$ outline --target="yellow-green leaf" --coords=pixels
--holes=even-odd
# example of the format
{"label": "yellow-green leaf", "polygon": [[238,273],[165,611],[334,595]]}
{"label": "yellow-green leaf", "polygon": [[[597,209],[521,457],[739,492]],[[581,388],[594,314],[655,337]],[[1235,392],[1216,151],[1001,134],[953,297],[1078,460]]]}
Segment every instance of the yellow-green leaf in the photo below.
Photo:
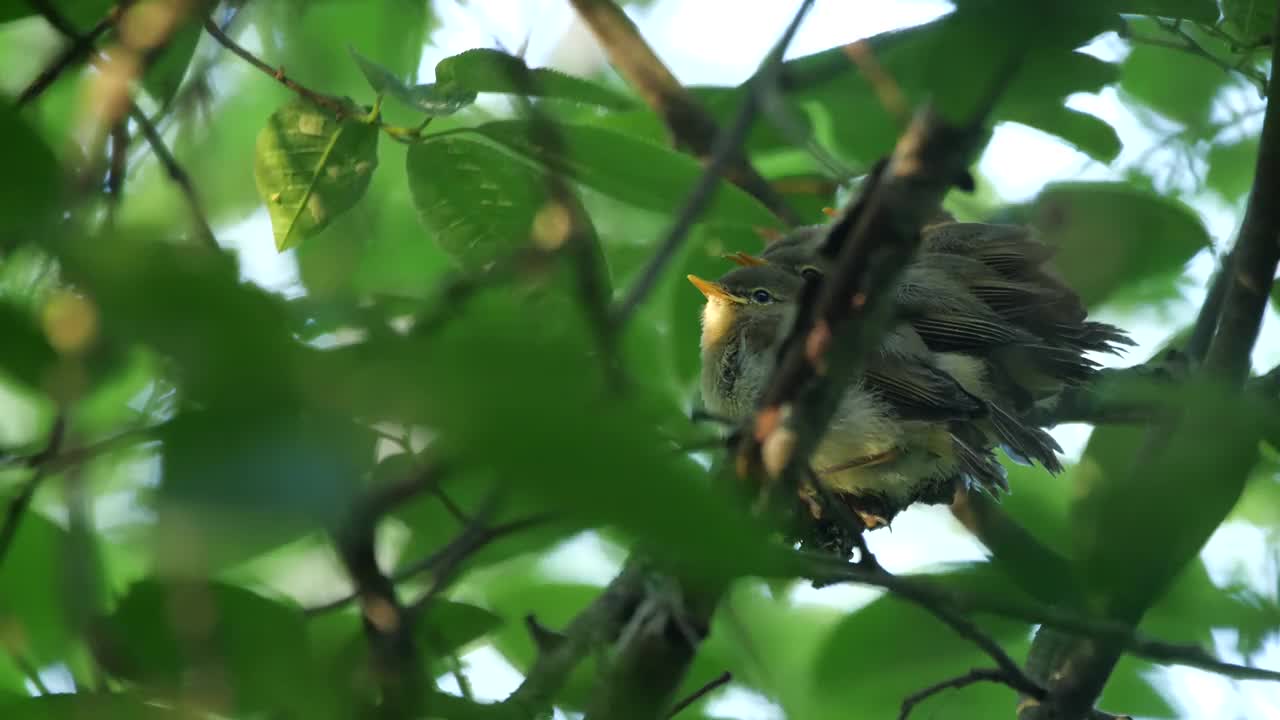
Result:
{"label": "yellow-green leaf", "polygon": [[357,118],[336,119],[324,110],[302,100],[295,100],[276,111],[258,136],[255,157],[255,178],[259,194],[268,207],[277,249],[283,251],[322,231],[335,217],[355,206],[365,193],[377,164],[377,126]]}

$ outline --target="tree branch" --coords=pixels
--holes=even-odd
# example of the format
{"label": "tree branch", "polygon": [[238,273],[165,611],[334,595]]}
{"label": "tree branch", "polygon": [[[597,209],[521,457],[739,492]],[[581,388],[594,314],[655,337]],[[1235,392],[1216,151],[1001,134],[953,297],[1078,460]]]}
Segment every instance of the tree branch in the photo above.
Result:
{"label": "tree branch", "polygon": [[136,104],[130,101],[129,116],[138,126],[144,137],[169,177],[181,192],[187,205],[196,234],[205,245],[215,250],[221,249],[210,225],[194,185],[189,175],[169,150],[157,129]]}
{"label": "tree branch", "polygon": [[114,6],[107,13],[88,33],[81,35],[68,23],[59,22],[64,18],[56,10],[45,1],[33,4],[57,30],[70,39],[70,43],[21,93],[14,104],[19,108],[36,99],[56,81],[67,70],[90,54],[96,43],[118,20],[125,3]]}
{"label": "tree branch", "polygon": [[662,272],[679,249],[698,218],[712,199],[721,176],[740,158],[743,144],[756,116],[771,91],[776,95],[778,70],[786,50],[812,4],[812,0],[804,0],[783,35],[753,78],[748,82],[746,96],[733,118],[727,131],[716,133],[702,175],[688,195],[684,205],[657,249],[628,292],[611,313],[612,326],[621,328],[652,289]]}
{"label": "tree branch", "polygon": [[[1250,357],[1259,329],[1280,256],[1280,203],[1275,202],[1280,195],[1280,107],[1275,100],[1280,94],[1280,79],[1276,70],[1280,67],[1280,42],[1274,44],[1267,107],[1264,115],[1254,179],[1245,216],[1232,256],[1233,260],[1224,271],[1228,275],[1218,329],[1206,358],[1207,368],[1222,380],[1235,385],[1242,383],[1249,372]],[[1280,37],[1280,11],[1272,37]]]}
{"label": "tree branch", "polygon": [[34,469],[34,474],[19,490],[17,494],[9,502],[3,525],[0,525],[0,563],[1,565],[16,535],[24,515],[38,489],[51,470],[49,461],[59,453],[66,431],[66,418],[60,415],[55,418],[45,449],[25,460],[27,467]]}
{"label": "tree branch", "polygon": [[299,96],[322,108],[326,109],[340,119],[351,114],[353,109],[351,104],[341,98],[312,90],[286,75],[283,68],[274,68],[240,45],[227,35],[212,18],[207,18],[204,24],[206,32],[227,49]]}
{"label": "tree branch", "polygon": [[548,708],[574,668],[592,650],[615,639],[643,599],[650,571],[647,563],[633,557],[618,575],[593,602],[573,619],[556,642],[544,643],[521,685],[502,704],[505,708],[520,712],[522,716],[532,717]]}
{"label": "tree branch", "polygon": [[957,592],[921,579],[891,575],[882,571],[864,568],[821,555],[798,552],[805,576],[824,582],[852,582],[880,588],[933,612],[934,607],[943,607],[962,614],[978,612],[1058,629],[1068,633],[1115,643],[1130,654],[1160,663],[1194,667],[1238,679],[1280,681],[1280,671],[1222,662],[1199,646],[1154,640],[1138,633],[1127,623],[1087,617],[1063,608],[1001,597]]}
{"label": "tree branch", "polygon": [[958,689],[982,682],[991,682],[1009,684],[1004,672],[998,669],[973,669],[964,675],[948,679],[927,687],[904,698],[899,714],[899,720],[906,720],[916,705],[932,696],[949,689]]}
{"label": "tree branch", "polygon": [[[673,137],[677,148],[690,152],[707,164],[713,156],[717,138],[721,134],[714,119],[677,80],[645,41],[634,24],[612,0],[570,0],[573,5],[619,71],[663,120]],[[726,168],[728,179],[759,200],[777,216],[792,225],[800,224],[801,220],[758,171],[753,168],[744,153],[736,150],[730,157]]]}

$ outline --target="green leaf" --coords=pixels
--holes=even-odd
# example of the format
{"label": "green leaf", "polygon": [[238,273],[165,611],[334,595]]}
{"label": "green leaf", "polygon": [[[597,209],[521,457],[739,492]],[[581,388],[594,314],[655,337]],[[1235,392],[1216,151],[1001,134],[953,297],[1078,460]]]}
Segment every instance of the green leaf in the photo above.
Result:
{"label": "green leaf", "polygon": [[333,693],[318,678],[302,614],[297,609],[230,584],[176,583],[150,578],[133,585],[112,613],[102,622],[95,640],[102,648],[100,654],[109,672],[143,686],[175,694],[198,691],[201,678],[215,671],[224,683],[225,701],[235,711],[272,710],[324,717],[340,717]]}
{"label": "green leaf", "polygon": [[435,74],[437,87],[454,94],[486,92],[527,95],[588,103],[616,110],[624,110],[636,107],[635,101],[623,94],[589,81],[546,68],[530,69],[522,59],[493,49],[478,48],[441,60],[436,67]]}
{"label": "green leaf", "polygon": [[43,238],[54,221],[61,199],[65,178],[57,158],[41,138],[20,116],[9,102],[0,104],[0,138],[6,149],[6,160],[0,167],[0,256],[24,240]]}
{"label": "green leaf", "polygon": [[1277,8],[1274,3],[1267,2],[1267,0],[1222,0],[1223,15],[1230,28],[1238,33],[1238,38],[1246,43],[1276,41],[1271,35],[1274,29]]}
{"label": "green leaf", "polygon": [[[1259,412],[1223,388],[1194,385],[1164,399],[1170,409],[1177,408],[1179,421],[1175,429],[1160,433],[1155,443],[1145,437],[1143,428],[1112,426],[1100,428],[1092,435],[1084,456],[1071,475],[1075,488],[1072,516],[1076,565],[1082,577],[1087,580],[1100,609],[1124,621],[1135,621],[1153,602],[1167,592],[1170,585],[1240,498],[1248,473],[1258,456]],[[1161,450],[1152,457],[1144,449],[1149,446]],[[1114,551],[1121,546],[1127,550],[1122,555]],[[1144,465],[1134,465],[1142,457]]]}
{"label": "green leaf", "polygon": [[467,270],[475,271],[509,257],[516,249],[529,246],[534,218],[550,199],[541,173],[482,139],[461,134],[433,135],[411,148],[407,156],[408,181],[421,222],[434,234],[436,242]]}
{"label": "green leaf", "polygon": [[259,195],[266,204],[271,220],[277,249],[283,251],[322,231],[335,217],[351,209],[362,197],[377,166],[378,127],[355,117],[337,121],[324,110],[299,99],[277,109],[258,136],[255,153],[254,174]]}
{"label": "green leaf", "polygon": [[415,108],[430,116],[444,116],[451,115],[473,104],[477,97],[476,93],[445,88],[433,83],[412,86],[407,89],[403,97],[396,95],[410,106]]}
{"label": "green leaf", "polygon": [[188,712],[164,707],[150,703],[145,696],[129,694],[76,693],[47,695],[8,702],[0,702],[0,715],[8,720],[83,720],[88,717],[97,720],[165,720],[184,717]]}
{"label": "green leaf", "polygon": [[1041,232],[1046,241],[1060,249],[1053,263],[1088,306],[1092,306],[1116,297],[1123,289],[1138,285],[1141,281],[1175,275],[1196,252],[1211,245],[1210,237],[1200,218],[1182,203],[1137,189],[1129,183],[1063,183],[1047,186],[1032,203],[1031,221]]}
{"label": "green leaf", "polygon": [[147,69],[142,79],[143,87],[162,108],[168,107],[180,86],[189,66],[203,32],[202,19],[198,14],[189,19],[175,32],[154,62]]}
{"label": "green leaf", "polygon": [[163,434],[162,484],[159,496],[158,538],[161,562],[174,564],[173,568],[197,571],[210,566],[220,567],[313,531],[335,528],[344,520],[361,487],[360,478],[372,459],[373,437],[367,430],[340,418],[277,412],[271,408],[244,406],[228,410],[185,412],[166,425]]}
{"label": "green leaf", "polygon": [[477,96],[475,92],[445,87],[435,84],[416,85],[412,87],[405,85],[396,74],[383,66],[364,57],[353,48],[348,48],[370,85],[378,94],[391,97],[409,106],[432,116],[443,116],[452,114],[474,103]]}
{"label": "green leaf", "polygon": [[1246,196],[1252,186],[1256,166],[1259,147],[1258,136],[1250,136],[1231,142],[1214,144],[1209,150],[1206,160],[1208,169],[1205,184],[1225,201],[1233,203]]}
{"label": "green leaf", "polygon": [[43,333],[29,313],[7,302],[0,302],[0,337],[5,338],[5,351],[0,354],[0,373],[31,388],[40,388],[46,371],[53,367],[58,356]]}
{"label": "green leaf", "polygon": [[[1120,0],[1114,3],[1116,12],[1127,14],[1146,15],[1185,19],[1208,24],[1216,23],[1219,18],[1219,10],[1215,0]],[[1228,4],[1232,0],[1225,0]]]}
{"label": "green leaf", "polygon": [[352,56],[371,87],[377,94],[402,95],[407,92],[407,88],[399,76],[383,66],[366,58],[353,48],[349,47],[348,51]]}
{"label": "green leaf", "polygon": [[72,629],[68,624],[66,591],[67,587],[63,564],[57,559],[66,557],[68,538],[66,531],[29,507],[22,516],[12,543],[0,568],[0,627],[5,627],[4,644],[39,665],[61,661],[72,638]]}
{"label": "green leaf", "polygon": [[1008,119],[1057,136],[1091,157],[1101,162],[1112,162],[1120,153],[1122,145],[1116,130],[1109,124],[1095,116],[1063,106],[1048,106],[1029,110],[1011,109],[1007,115]]}
{"label": "green leaf", "polygon": [[[464,135],[480,134],[523,156],[601,192],[636,206],[667,214],[683,204],[690,190],[702,175],[702,168],[694,159],[665,147],[616,132],[587,125],[557,125],[558,148],[541,144],[527,123],[522,121],[498,121],[459,131]],[[708,220],[719,219],[771,228],[779,227],[776,218],[755,199],[727,181],[722,181],[703,218]]]}
{"label": "green leaf", "polygon": [[[857,707],[865,717],[895,717],[904,697],[929,685],[990,664],[989,658],[970,641],[962,638],[926,610],[891,595],[884,596],[846,617],[829,636],[815,664],[814,689],[830,706]],[[981,684],[933,698],[917,709],[925,718],[945,707],[947,717],[997,717],[1008,712],[1016,703],[1015,692],[1001,685]],[[1005,578],[988,565],[979,564],[943,574],[921,577],[955,590],[972,593],[1018,594]],[[978,621],[983,631],[1016,657],[1026,650],[1029,627],[1023,623],[995,619]]]}
{"label": "green leaf", "polygon": [[[994,121],[1010,119],[1031,123],[1045,117],[1047,133],[1069,130],[1074,135],[1066,137],[1087,152],[1099,152],[1102,159],[1108,159],[1113,145],[1093,130],[1081,141],[1082,124],[1050,111],[1063,106],[1066,97],[1076,92],[1095,92],[1116,78],[1116,66],[1071,49],[1119,22],[1113,11],[1080,3],[1032,4],[1002,0],[970,0],[958,11],[925,25],[876,35],[866,41],[887,76],[900,86],[909,104],[916,106],[928,99],[945,115],[960,122],[970,117],[985,92],[975,91],[975,82],[1001,76],[1000,66],[1010,57],[1019,57],[1018,71],[1003,90],[991,116]],[[784,62],[781,72],[785,97],[796,111],[808,116],[816,130],[816,137],[851,165],[865,167],[891,150],[899,135],[899,123],[887,112],[874,89],[841,46]],[[770,152],[790,145],[780,134],[762,129],[752,134],[749,146],[753,152]],[[721,95],[710,107],[723,120],[742,100],[745,85],[730,93]]]}
{"label": "green leaf", "polygon": [[[1191,128],[1204,128],[1208,125],[1215,95],[1231,80],[1229,73],[1206,59],[1181,50],[1136,42],[1121,67],[1120,89],[1129,97]],[[1154,22],[1138,21],[1133,23],[1134,30],[1146,37],[1174,37],[1163,30]]]}

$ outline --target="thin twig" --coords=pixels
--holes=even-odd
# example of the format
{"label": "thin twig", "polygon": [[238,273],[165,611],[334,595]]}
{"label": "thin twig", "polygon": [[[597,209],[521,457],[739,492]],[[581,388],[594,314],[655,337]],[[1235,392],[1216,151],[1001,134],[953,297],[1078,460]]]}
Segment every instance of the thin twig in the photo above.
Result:
{"label": "thin twig", "polygon": [[948,679],[925,688],[909,695],[904,699],[898,716],[899,720],[906,720],[916,705],[932,696],[949,689],[958,689],[982,682],[992,682],[1008,684],[1008,679],[1002,671],[997,669],[974,669],[963,675]]}
{"label": "thin twig", "polygon": [[674,717],[682,711],[707,695],[732,681],[732,673],[729,671],[725,671],[688,696],[677,703],[675,705],[667,715],[668,720]]}
{"label": "thin twig", "polygon": [[[98,40],[118,21],[124,2],[111,8],[107,13],[88,33],[81,35],[73,28],[69,28],[70,32],[59,28],[64,35],[71,39],[69,45],[21,92],[14,104],[19,108],[36,99],[54,83],[64,72],[90,54]],[[41,13],[48,19],[61,16],[50,7]],[[43,6],[48,3],[38,3]]]}
{"label": "thin twig", "polygon": [[713,143],[703,172],[659,246],[626,295],[611,312],[611,323],[615,329],[623,327],[657,282],[663,271],[676,254],[693,226],[712,198],[722,175],[734,162],[761,106],[761,95],[767,88],[776,87],[777,69],[802,20],[812,4],[812,0],[807,0],[801,4],[781,38],[748,85],[744,98],[727,131],[717,133]]}
{"label": "thin twig", "polygon": [[1280,681],[1280,671],[1222,662],[1199,646],[1154,640],[1139,634],[1126,623],[1087,617],[1066,609],[997,596],[969,594],[939,587],[929,581],[872,571],[825,556],[797,552],[807,569],[805,576],[832,582],[853,582],[881,588],[897,596],[931,610],[935,606],[945,606],[958,613],[984,613],[1028,623],[1048,626],[1076,635],[1114,642],[1133,655],[1160,663],[1194,667],[1238,679]]}
{"label": "thin twig", "polygon": [[[552,516],[545,514],[539,514],[487,527],[480,536],[473,541],[477,546],[471,549],[472,554],[487,545],[507,536],[533,528],[551,521]],[[397,583],[408,581],[421,574],[433,570],[445,559],[446,554],[442,550],[434,552],[419,560],[404,566],[392,574],[392,580]],[[307,616],[313,616],[337,610],[357,599],[357,593],[352,593],[330,601],[307,608],[304,612]]]}
{"label": "thin twig", "polygon": [[[678,148],[690,152],[705,162],[710,162],[719,132],[714,119],[680,83],[658,57],[620,7],[611,0],[570,0],[572,4],[620,72],[663,120],[671,133]],[[801,220],[740,151],[729,158],[726,170],[727,178],[760,201],[777,216],[789,224],[799,224]]]}
{"label": "thin twig", "polygon": [[250,52],[227,35],[213,19],[209,17],[204,24],[206,32],[227,49],[301,97],[320,107],[328,110],[339,118],[350,115],[353,109],[349,103],[340,98],[312,90],[286,75],[283,68],[274,68]]}
{"label": "thin twig", "polygon": [[169,150],[157,129],[136,104],[131,102],[129,109],[129,116],[138,126],[147,142],[170,178],[180,190],[187,204],[194,228],[201,241],[213,249],[218,250],[219,246],[208,220],[191,178]]}

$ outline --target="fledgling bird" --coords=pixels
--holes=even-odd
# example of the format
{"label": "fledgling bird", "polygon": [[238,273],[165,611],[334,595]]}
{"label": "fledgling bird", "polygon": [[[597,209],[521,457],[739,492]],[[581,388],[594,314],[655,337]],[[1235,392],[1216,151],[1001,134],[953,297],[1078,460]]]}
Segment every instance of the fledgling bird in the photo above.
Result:
{"label": "fledgling bird", "polygon": [[[862,375],[844,394],[829,430],[810,461],[820,482],[852,500],[851,505],[870,521],[887,519],[913,502],[949,502],[957,486],[974,486],[994,492],[1008,487],[992,448],[1001,444],[1017,461],[1037,461],[1052,473],[1060,470],[1057,445],[1045,430],[1025,424],[1018,417],[1032,402],[1090,377],[1098,366],[1083,355],[1090,350],[1113,351],[1128,340],[1118,328],[1088,321],[1076,294],[1042,267],[1053,252],[1022,227],[948,223],[926,227],[920,252],[900,277],[893,321]],[[759,258],[741,253],[730,257],[742,266],[715,282],[689,277],[708,300],[703,310],[701,390],[707,409],[736,422],[750,416],[773,368],[775,344],[787,327],[805,279],[826,272],[816,250],[825,227],[801,228],[771,244]]]}

